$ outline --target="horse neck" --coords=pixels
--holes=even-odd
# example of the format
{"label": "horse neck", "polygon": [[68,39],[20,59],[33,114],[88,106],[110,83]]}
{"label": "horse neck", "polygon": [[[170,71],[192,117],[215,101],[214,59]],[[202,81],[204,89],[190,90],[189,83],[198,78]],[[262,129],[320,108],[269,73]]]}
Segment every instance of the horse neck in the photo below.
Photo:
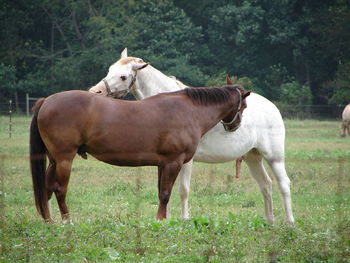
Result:
{"label": "horse neck", "polygon": [[204,105],[202,106],[198,105],[192,113],[193,116],[195,116],[194,118],[198,123],[196,124],[202,126],[202,135],[208,131],[216,125],[226,116],[229,111],[238,106],[238,104],[234,103],[235,104],[228,102],[225,103]]}
{"label": "horse neck", "polygon": [[157,94],[159,93],[175,91],[181,89],[175,80],[167,76],[158,70],[149,65],[145,68],[139,71],[138,71],[136,80],[132,92],[136,99],[140,100]]}

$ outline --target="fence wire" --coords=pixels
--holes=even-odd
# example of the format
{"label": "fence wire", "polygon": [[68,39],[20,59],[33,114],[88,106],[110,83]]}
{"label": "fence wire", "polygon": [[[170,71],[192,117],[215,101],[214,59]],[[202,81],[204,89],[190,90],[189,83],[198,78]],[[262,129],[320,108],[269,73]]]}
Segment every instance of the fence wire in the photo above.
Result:
{"label": "fence wire", "polygon": [[[287,105],[278,103],[277,105],[281,113],[283,118],[292,119],[311,119],[324,120],[341,119],[341,115],[343,110],[346,105]],[[12,112],[15,114],[26,114],[33,106],[35,102],[35,99],[31,99],[26,102],[26,100],[21,100],[16,104],[12,99]],[[9,101],[0,100],[0,115],[8,115],[10,106],[9,105]]]}

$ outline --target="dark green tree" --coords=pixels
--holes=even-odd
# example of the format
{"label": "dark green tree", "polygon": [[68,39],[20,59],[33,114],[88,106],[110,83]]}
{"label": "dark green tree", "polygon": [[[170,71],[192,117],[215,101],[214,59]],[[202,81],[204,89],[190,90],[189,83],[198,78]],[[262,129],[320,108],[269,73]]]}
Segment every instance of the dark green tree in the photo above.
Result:
{"label": "dark green tree", "polygon": [[99,81],[106,73],[109,65],[116,61],[124,47],[128,47],[130,55],[141,57],[169,75],[174,75],[187,84],[197,86],[213,83],[225,77],[220,75],[227,72],[239,79],[247,79],[250,87],[273,100],[284,101],[286,96],[294,96],[293,91],[294,87],[309,87],[313,104],[344,103],[348,100],[349,81],[347,77],[350,60],[350,20],[349,1],[339,0],[316,1],[294,0],[277,1],[261,0],[207,0],[199,1],[143,0],[139,1],[85,0],[34,0],[30,1],[8,0],[0,0],[0,44],[1,73],[7,72],[11,78],[3,74],[0,89],[0,97],[22,98],[27,91],[33,96],[44,96],[67,89],[85,89]]}
{"label": "dark green tree", "polygon": [[196,86],[205,84],[207,79],[206,75],[202,73],[200,62],[203,54],[208,53],[208,49],[203,40],[203,36],[201,32],[201,28],[194,26],[183,10],[176,7],[172,1],[166,0],[144,0],[139,2],[138,8],[136,9],[135,14],[141,25],[139,29],[139,34],[136,39],[138,44],[135,54],[151,62],[156,67],[168,74],[173,75],[187,84]]}

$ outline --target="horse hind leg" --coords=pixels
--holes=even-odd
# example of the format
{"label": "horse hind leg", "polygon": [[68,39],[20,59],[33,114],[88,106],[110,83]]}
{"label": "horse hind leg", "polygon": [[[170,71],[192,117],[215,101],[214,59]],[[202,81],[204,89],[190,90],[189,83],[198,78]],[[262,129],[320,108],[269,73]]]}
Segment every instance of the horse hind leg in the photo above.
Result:
{"label": "horse hind leg", "polygon": [[257,182],[264,199],[265,211],[265,216],[267,220],[272,225],[274,221],[273,209],[272,194],[272,183],[271,179],[268,175],[263,165],[262,158],[261,154],[257,150],[253,149],[247,154],[244,159],[247,164],[251,174]]}
{"label": "horse hind leg", "polygon": [[290,180],[286,172],[285,165],[283,160],[278,161],[276,160],[268,161],[277,181],[278,186],[282,196],[286,216],[286,220],[290,225],[294,225],[294,219],[292,211],[292,204],[290,186]]}
{"label": "horse hind leg", "polygon": [[56,170],[56,166],[55,162],[51,159],[50,158],[50,162],[47,168],[46,173],[46,188],[48,200],[48,207],[50,218],[50,219],[46,221],[52,221],[51,218],[51,204],[50,200],[52,196],[54,190],[55,184]]}
{"label": "horse hind leg", "polygon": [[53,191],[54,191],[58,204],[63,222],[65,223],[69,222],[69,213],[68,208],[66,202],[66,197],[69,179],[70,177],[71,168],[72,164],[72,159],[64,159],[66,160],[61,160],[56,162],[56,178]]}
{"label": "horse hind leg", "polygon": [[245,157],[241,157],[237,159],[236,160],[236,174],[235,176],[237,179],[240,178],[241,172],[241,165],[244,158]]}

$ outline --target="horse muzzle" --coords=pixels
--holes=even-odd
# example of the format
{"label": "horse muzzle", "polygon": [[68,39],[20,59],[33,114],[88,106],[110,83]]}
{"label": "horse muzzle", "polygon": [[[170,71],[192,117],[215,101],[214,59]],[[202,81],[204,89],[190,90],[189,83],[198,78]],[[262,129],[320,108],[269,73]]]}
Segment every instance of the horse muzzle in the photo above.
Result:
{"label": "horse muzzle", "polygon": [[[241,125],[242,118],[242,114],[239,110],[234,117],[230,122],[226,122],[222,121],[221,122],[225,130],[225,131],[232,132],[236,131]],[[233,123],[238,119],[238,123],[236,124]]]}
{"label": "horse muzzle", "polygon": [[107,96],[108,94],[108,92],[103,81],[101,81],[94,86],[89,89],[88,92],[100,95]]}
{"label": "horse muzzle", "polygon": [[231,127],[228,125],[224,125],[226,124],[222,123],[225,130],[225,131],[229,132],[233,132],[237,130],[239,127],[240,129],[241,124],[240,122],[237,126]]}

